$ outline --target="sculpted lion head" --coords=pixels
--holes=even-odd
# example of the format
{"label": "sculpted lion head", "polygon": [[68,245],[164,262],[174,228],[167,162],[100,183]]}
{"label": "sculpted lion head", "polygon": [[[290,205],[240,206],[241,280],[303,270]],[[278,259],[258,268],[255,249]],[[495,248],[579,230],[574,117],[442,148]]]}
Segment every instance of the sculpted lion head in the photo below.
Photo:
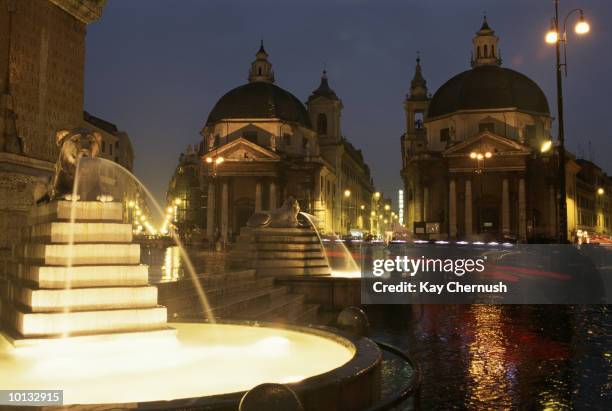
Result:
{"label": "sculpted lion head", "polygon": [[60,163],[64,166],[74,167],[79,157],[95,157],[99,154],[102,136],[99,132],[83,129],[75,129],[71,130],[61,130],[56,133],[56,143],[60,148],[60,156],[59,154]]}

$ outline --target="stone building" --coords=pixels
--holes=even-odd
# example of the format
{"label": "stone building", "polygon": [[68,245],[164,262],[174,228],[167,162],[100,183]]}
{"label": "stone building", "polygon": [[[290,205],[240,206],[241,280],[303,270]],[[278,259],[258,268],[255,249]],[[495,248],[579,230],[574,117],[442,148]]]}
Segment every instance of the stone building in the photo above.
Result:
{"label": "stone building", "polygon": [[582,241],[587,238],[596,240],[597,237],[609,238],[612,234],[611,218],[612,216],[612,203],[611,199],[612,189],[612,179],[601,170],[597,165],[590,161],[578,158],[577,162],[580,167],[576,181],[576,214],[575,218],[576,224],[576,237],[582,237]]}
{"label": "stone building", "polygon": [[[552,119],[546,97],[538,85],[526,76],[516,71],[503,67],[497,37],[485,20],[473,39],[472,68],[452,77],[430,97],[419,59],[409,93],[404,104],[406,115],[406,132],[401,138],[403,165],[401,174],[404,182],[405,200],[404,217],[411,232],[419,237],[481,240],[528,239],[554,239],[557,235],[557,162],[554,148],[543,153],[542,148],[550,147]],[[567,173],[568,223],[570,232],[575,229],[576,174],[581,168],[568,153]]]}
{"label": "stone building", "polygon": [[83,115],[83,127],[88,129],[97,131],[101,133],[102,137],[100,152],[98,156],[115,162],[130,171],[133,169],[134,157],[134,151],[131,142],[127,133],[118,129],[116,125],[93,115],[85,111]]}
{"label": "stone building", "polygon": [[54,136],[58,129],[80,127],[83,122],[83,100],[86,26],[100,18],[106,0],[0,0],[0,246],[0,253],[7,256],[11,241],[18,238],[19,229],[25,222],[25,217],[33,202],[33,189],[38,184],[45,184],[52,172],[58,153]]}
{"label": "stone building", "polygon": [[[248,83],[230,90],[214,105],[201,132],[203,140],[199,176],[202,194],[199,198],[202,215],[201,226],[208,240],[220,238],[225,241],[231,240],[254,212],[278,207],[285,198],[292,196],[299,201],[301,209],[317,216],[321,230],[329,232],[345,232],[349,228],[369,229],[369,211],[374,190],[370,172],[360,151],[354,148],[340,133],[341,101],[330,87],[325,72],[320,85],[309,98],[306,106],[291,93],[275,85],[275,76],[262,43],[249,70]],[[185,193],[176,192],[175,196],[194,197]],[[185,215],[193,215],[191,211],[185,210]]]}

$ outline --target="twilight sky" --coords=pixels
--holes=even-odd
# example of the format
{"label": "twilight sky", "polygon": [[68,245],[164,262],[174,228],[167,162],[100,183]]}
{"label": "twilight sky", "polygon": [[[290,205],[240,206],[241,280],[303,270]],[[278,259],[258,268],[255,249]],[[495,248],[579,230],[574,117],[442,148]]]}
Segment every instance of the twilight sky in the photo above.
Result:
{"label": "twilight sky", "polygon": [[[344,103],[342,133],[362,151],[373,172],[376,187],[394,199],[401,184],[400,136],[404,131],[404,113],[402,104],[414,71],[415,52],[421,50],[423,71],[431,94],[452,76],[469,68],[472,37],[481,25],[482,13],[486,11],[490,25],[497,33],[504,66],[518,70],[535,80],[547,95],[551,109],[556,117],[556,102],[554,68],[554,49],[542,41],[554,11],[552,0],[402,0],[311,0],[307,2],[290,0],[109,0],[100,21],[89,26],[87,40],[85,109],[115,124],[130,135],[136,153],[135,172],[159,199],[163,199],[180,152],[201,139],[199,132],[215,102],[230,89],[247,82],[247,73],[262,36],[276,75],[276,84],[290,91],[303,101],[318,85],[322,67],[327,67],[331,85]],[[567,146],[577,155],[597,162],[608,173],[612,172],[612,131],[607,122],[612,114],[612,80],[612,2],[608,0],[561,0],[562,15],[576,7],[583,7],[592,30],[588,36],[579,38],[568,28],[568,76],[564,81]]]}

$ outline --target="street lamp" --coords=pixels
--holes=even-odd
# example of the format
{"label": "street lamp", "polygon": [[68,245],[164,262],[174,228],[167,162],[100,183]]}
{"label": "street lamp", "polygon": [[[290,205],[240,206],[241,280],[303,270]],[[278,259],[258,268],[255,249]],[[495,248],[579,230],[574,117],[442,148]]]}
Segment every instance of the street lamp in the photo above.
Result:
{"label": "street lamp", "polygon": [[[559,228],[558,239],[560,243],[567,243],[567,201],[566,196],[565,147],[562,82],[562,66],[565,70],[565,75],[567,75],[567,55],[566,51],[567,39],[566,25],[569,17],[577,11],[580,15],[579,20],[575,27],[575,32],[580,35],[587,34],[590,30],[590,25],[585,21],[583,9],[577,8],[568,12],[563,21],[563,31],[560,33],[559,14],[559,0],[555,0],[555,16],[552,20],[550,29],[545,38],[546,42],[550,44],[555,44],[556,54],[556,76],[557,98],[558,120],[559,170],[558,169],[559,191]],[[563,43],[563,62],[561,62],[561,43]]]}
{"label": "street lamp", "polygon": [[602,195],[605,193],[604,189],[600,187],[600,188],[597,189],[597,194],[601,196]]}
{"label": "street lamp", "polygon": [[546,140],[548,141],[544,141],[541,145],[541,147],[540,149],[541,153],[545,153],[549,151],[552,147],[552,141],[550,140]]}

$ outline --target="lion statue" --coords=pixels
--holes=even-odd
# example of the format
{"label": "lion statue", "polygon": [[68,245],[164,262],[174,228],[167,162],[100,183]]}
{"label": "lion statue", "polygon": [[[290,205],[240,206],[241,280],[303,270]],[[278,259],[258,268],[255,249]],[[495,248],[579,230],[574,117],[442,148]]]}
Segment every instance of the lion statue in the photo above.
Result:
{"label": "lion statue", "polygon": [[92,201],[112,201],[112,197],[103,191],[100,175],[100,166],[99,161],[86,161],[84,160],[96,158],[100,150],[102,135],[98,132],[82,128],[68,130],[61,130],[56,133],[56,143],[60,149],[58,159],[55,165],[55,171],[46,194],[36,202],[52,201],[57,199],[72,200],[76,169],[79,161],[79,180],[75,200]]}
{"label": "lion statue", "polygon": [[290,196],[286,199],[281,207],[275,210],[267,212],[257,212],[250,217],[247,223],[247,226],[252,228],[261,227],[284,228],[294,228],[300,226],[298,219],[298,215],[300,211],[300,207],[297,200]]}

